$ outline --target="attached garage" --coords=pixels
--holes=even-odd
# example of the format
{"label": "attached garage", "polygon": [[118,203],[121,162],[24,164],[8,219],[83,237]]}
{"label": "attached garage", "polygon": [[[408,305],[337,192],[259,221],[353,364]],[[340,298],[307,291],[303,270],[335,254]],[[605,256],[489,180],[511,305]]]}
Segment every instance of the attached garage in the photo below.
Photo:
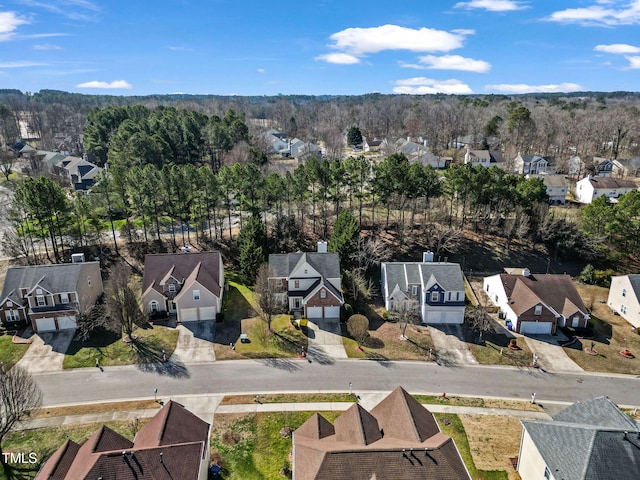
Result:
{"label": "attached garage", "polygon": [[38,333],[56,331],[56,326],[54,318],[39,318],[35,320]]}
{"label": "attached garage", "polygon": [[57,318],[58,324],[58,330],[74,329],[77,328],[76,316],[62,316]]}
{"label": "attached garage", "polygon": [[552,322],[540,322],[524,321],[519,323],[519,334],[551,334],[552,330]]}
{"label": "attached garage", "polygon": [[324,307],[324,317],[327,318],[339,318],[340,316],[340,307],[338,306],[326,306],[328,307]]}
{"label": "attached garage", "polygon": [[214,320],[216,316],[216,307],[198,307],[194,308],[186,308],[180,310],[180,320],[182,323],[195,321],[208,320]]}
{"label": "attached garage", "polygon": [[199,320],[215,320],[216,314],[216,307],[201,307],[199,310]]}
{"label": "attached garage", "polygon": [[312,319],[323,318],[323,307],[308,307],[306,308],[307,314],[307,318]]}
{"label": "attached garage", "polygon": [[426,313],[423,323],[432,324],[438,324],[442,323],[442,312],[440,311],[430,311],[428,310],[424,313]]}
{"label": "attached garage", "polygon": [[450,324],[462,324],[464,321],[464,312],[446,312],[445,317],[444,315],[443,323]]}

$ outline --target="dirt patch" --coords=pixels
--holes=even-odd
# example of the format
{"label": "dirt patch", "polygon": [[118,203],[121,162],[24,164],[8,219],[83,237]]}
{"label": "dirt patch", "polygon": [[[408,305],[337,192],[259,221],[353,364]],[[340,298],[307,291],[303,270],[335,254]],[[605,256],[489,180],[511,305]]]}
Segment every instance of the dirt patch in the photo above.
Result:
{"label": "dirt patch", "polygon": [[117,402],[94,404],[81,405],[65,407],[55,407],[43,408],[37,411],[33,416],[35,418],[46,418],[73,415],[81,415],[120,411],[125,411],[145,409],[159,409],[161,405],[157,402],[152,400],[142,400],[140,401],[135,401]]}
{"label": "dirt patch", "polygon": [[522,430],[522,426],[519,419],[513,417],[470,415],[459,415],[467,436],[472,456],[477,468],[483,470],[502,470],[507,472],[510,480],[517,480],[521,477],[513,468],[509,459],[518,456]]}

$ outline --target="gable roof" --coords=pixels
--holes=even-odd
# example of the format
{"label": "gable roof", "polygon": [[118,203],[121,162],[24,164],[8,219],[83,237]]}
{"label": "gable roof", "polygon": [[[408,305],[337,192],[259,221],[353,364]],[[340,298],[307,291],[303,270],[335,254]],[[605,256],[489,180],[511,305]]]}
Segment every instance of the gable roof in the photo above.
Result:
{"label": "gable roof", "polygon": [[[399,386],[369,413],[359,405],[355,404],[334,421],[335,434],[330,434],[330,429],[319,422],[320,415],[316,414],[293,433],[295,478],[301,480],[325,480],[346,479],[352,480],[392,479],[407,480],[419,478],[436,478],[440,480],[471,479],[452,439],[440,432],[431,413]],[[321,436],[316,434],[319,428],[325,428],[325,435]]]}
{"label": "gable roof", "polygon": [[592,185],[594,189],[608,189],[629,188],[636,189],[637,185],[634,181],[630,180],[620,179],[612,177],[599,177],[589,176],[580,181],[586,180]]}
{"label": "gable roof", "polygon": [[161,283],[170,275],[182,282],[188,280],[196,280],[215,295],[220,297],[222,288],[220,275],[220,271],[222,259],[220,253],[216,251],[209,252],[165,254],[150,254],[145,257],[142,291],[144,295],[150,287],[163,294],[163,287]]}
{"label": "gable roof", "polygon": [[640,274],[628,274],[630,275],[619,276],[618,278],[623,277],[621,278],[627,277],[630,284],[637,299],[640,300]]}
{"label": "gable roof", "polygon": [[282,278],[288,278],[300,263],[306,262],[317,271],[321,274],[323,278],[340,278],[340,267],[338,254],[334,252],[326,252],[322,253],[318,252],[295,252],[297,253],[277,254],[269,254],[269,267],[274,273],[275,277]]}
{"label": "gable roof", "polygon": [[574,313],[578,310],[586,316],[587,310],[569,275],[559,274],[545,274],[524,276],[518,275],[500,274],[500,278],[511,308],[518,315],[540,302],[550,307],[558,313],[566,316]]}
{"label": "gable roof", "polygon": [[553,474],[554,478],[566,480],[596,480],[613,478],[627,480],[640,478],[640,435],[637,425],[606,397],[598,397],[585,402],[577,402],[554,416],[552,421],[522,421],[523,425],[547,466]]}
{"label": "gable roof", "polygon": [[385,280],[386,280],[387,292],[392,292],[397,285],[403,293],[408,291],[408,286],[412,284],[417,284],[429,289],[434,283],[438,284],[446,291],[464,291],[464,283],[461,270],[459,264],[446,262],[389,262],[382,264],[386,273]]}
{"label": "gable roof", "polygon": [[2,303],[8,298],[18,303],[22,301],[22,296],[19,291],[22,287],[30,291],[38,285],[42,286],[52,293],[63,293],[76,291],[79,279],[85,276],[90,272],[100,275],[100,271],[99,262],[84,262],[82,263],[76,263],[30,266],[18,267],[10,267],[7,272],[2,292],[0,295],[0,303]]}
{"label": "gable roof", "polygon": [[173,479],[198,480],[201,462],[209,459],[203,457],[208,440],[209,425],[176,403],[170,401],[139,431],[134,443],[105,426],[101,428],[81,446],[68,441],[48,459],[36,477],[37,480],[93,480],[97,478],[125,480],[169,480]]}

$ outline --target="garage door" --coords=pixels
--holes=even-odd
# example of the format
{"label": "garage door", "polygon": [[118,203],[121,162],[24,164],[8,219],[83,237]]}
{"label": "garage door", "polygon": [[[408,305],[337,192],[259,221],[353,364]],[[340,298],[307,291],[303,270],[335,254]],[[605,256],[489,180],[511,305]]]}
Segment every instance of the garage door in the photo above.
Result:
{"label": "garage door", "polygon": [[323,307],[307,307],[307,318],[323,318]]}
{"label": "garage door", "polygon": [[201,307],[199,313],[199,319],[202,320],[214,320],[216,315],[216,308],[214,307]]}
{"label": "garage door", "polygon": [[446,312],[444,320],[444,323],[451,324],[462,324],[464,319],[464,314],[461,312]]}
{"label": "garage door", "polygon": [[551,334],[552,322],[520,322],[520,334]]}
{"label": "garage door", "polygon": [[187,308],[185,309],[181,309],[180,312],[180,321],[182,322],[197,321],[198,319],[198,309],[196,308]]}
{"label": "garage door", "polygon": [[426,314],[426,318],[425,323],[429,323],[438,324],[442,322],[442,312],[438,311],[427,311]]}
{"label": "garage door", "polygon": [[324,314],[325,318],[339,318],[340,316],[340,307],[338,306],[335,306],[331,307],[324,307]]}
{"label": "garage door", "polygon": [[54,318],[40,318],[36,320],[36,326],[39,333],[45,332],[56,331],[56,327]]}
{"label": "garage door", "polygon": [[63,317],[58,317],[57,322],[58,320],[58,329],[61,330],[69,329],[73,329],[77,328],[76,316],[61,316]]}

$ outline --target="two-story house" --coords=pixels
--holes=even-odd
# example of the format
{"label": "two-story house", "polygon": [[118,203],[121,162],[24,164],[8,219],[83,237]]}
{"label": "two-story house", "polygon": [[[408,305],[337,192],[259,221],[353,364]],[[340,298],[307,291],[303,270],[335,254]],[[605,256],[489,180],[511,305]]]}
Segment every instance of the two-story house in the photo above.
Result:
{"label": "two-story house", "polygon": [[596,198],[601,196],[605,196],[611,200],[616,198],[638,188],[635,182],[631,180],[627,180],[610,177],[602,177],[589,175],[576,183],[576,198],[580,203],[589,204]]}
{"label": "two-story house", "polygon": [[178,322],[185,322],[207,320],[213,320],[222,308],[222,301],[224,281],[223,263],[219,251],[207,252],[171,254],[153,254],[145,256],[142,292],[142,303],[146,312],[153,315],[159,312],[166,312],[171,315],[177,315]]}
{"label": "two-story house", "polygon": [[464,157],[464,164],[470,163],[473,167],[480,166],[487,168],[494,166],[501,168],[503,164],[501,155],[499,151],[479,150],[473,150],[467,147]]}
{"label": "two-story house", "polygon": [[340,317],[340,308],[344,302],[341,285],[339,257],[337,253],[327,251],[327,242],[318,242],[318,252],[302,252],[283,254],[269,254],[270,281],[282,282],[284,289],[289,311],[302,315],[309,319],[326,318],[336,319]]}
{"label": "two-story house", "polygon": [[484,290],[492,303],[499,307],[506,321],[511,322],[514,330],[521,334],[555,334],[557,327],[586,327],[589,317],[585,306],[569,275],[559,274],[531,274],[528,268],[524,268],[521,274],[505,273],[485,277],[483,283]]}
{"label": "two-story house", "polygon": [[640,274],[630,274],[632,275],[611,276],[611,283],[607,303],[611,310],[617,313],[635,327],[640,329]]}
{"label": "two-story house", "polygon": [[103,292],[103,286],[99,262],[77,262],[79,263],[17,267],[12,267],[8,269],[0,299],[0,318],[6,328],[17,328],[31,323],[35,332],[42,333],[77,328],[77,314],[89,309]]}
{"label": "two-story house", "polygon": [[386,309],[390,311],[411,308],[419,312],[423,324],[460,324],[464,323],[465,301],[465,290],[462,272],[459,264],[444,262],[433,262],[433,253],[426,251],[423,255],[423,262],[386,262],[381,265],[382,292]]}
{"label": "two-story house", "polygon": [[569,186],[569,182],[564,175],[556,174],[542,174],[540,175],[527,175],[527,178],[538,178],[543,181],[544,185],[545,185],[550,204],[566,204],[566,197],[568,193]]}
{"label": "two-story house", "polygon": [[524,174],[530,174],[553,173],[550,168],[550,158],[537,155],[525,155],[518,153],[513,163],[514,171],[515,173]]}

